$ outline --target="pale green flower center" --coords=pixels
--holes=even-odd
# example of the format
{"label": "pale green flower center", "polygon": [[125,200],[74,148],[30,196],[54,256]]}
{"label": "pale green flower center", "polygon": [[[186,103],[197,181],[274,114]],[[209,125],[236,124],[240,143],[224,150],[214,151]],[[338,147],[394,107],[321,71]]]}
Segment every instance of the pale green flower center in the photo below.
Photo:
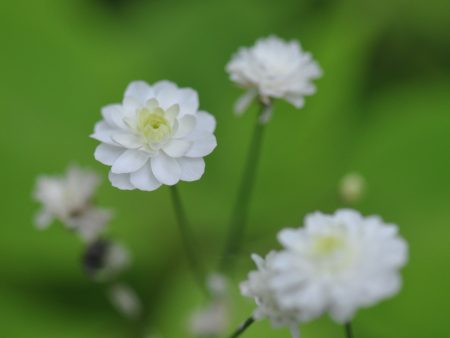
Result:
{"label": "pale green flower center", "polygon": [[326,255],[331,254],[336,251],[343,248],[344,244],[343,239],[335,235],[327,235],[325,236],[321,236],[314,239],[313,246],[313,252],[316,254],[322,255]]}
{"label": "pale green flower center", "polygon": [[165,115],[165,110],[158,108],[151,110],[144,108],[138,111],[136,129],[139,134],[149,141],[154,142],[159,142],[166,138],[172,131],[172,127]]}

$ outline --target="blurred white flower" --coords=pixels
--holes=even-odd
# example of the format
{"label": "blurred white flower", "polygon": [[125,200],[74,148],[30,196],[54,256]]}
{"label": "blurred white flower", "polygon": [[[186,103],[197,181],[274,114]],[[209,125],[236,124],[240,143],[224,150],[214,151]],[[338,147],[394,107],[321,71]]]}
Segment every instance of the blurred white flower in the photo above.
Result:
{"label": "blurred white flower", "polygon": [[347,203],[354,203],[362,199],[364,194],[366,190],[366,186],[367,186],[365,178],[360,174],[355,172],[351,172],[344,176],[341,180],[339,186],[339,193],[342,200]]}
{"label": "blurred white flower", "polygon": [[218,273],[213,273],[208,276],[207,281],[207,288],[213,298],[222,298],[228,295],[228,281],[226,277],[222,274]]}
{"label": "blurred white flower", "polygon": [[314,94],[316,89],[311,81],[321,76],[322,72],[317,62],[313,60],[311,54],[303,51],[297,41],[287,42],[275,36],[258,39],[254,46],[247,48],[240,48],[227,65],[226,68],[231,80],[248,91],[237,101],[235,108],[237,113],[242,113],[258,94],[265,104],[269,103],[271,98],[282,98],[299,108],[304,106],[304,96]]}
{"label": "blurred white flower", "polygon": [[281,231],[278,237],[285,249],[274,257],[273,266],[277,275],[271,279],[271,286],[275,291],[277,302],[282,309],[298,310],[302,321],[309,320],[327,311],[336,322],[348,322],[359,308],[371,306],[385,298],[391,297],[401,289],[401,277],[399,271],[407,262],[407,244],[398,234],[398,227],[393,224],[386,224],[378,216],[364,217],[355,210],[339,210],[333,215],[326,215],[319,212],[308,215],[305,219],[305,226],[297,229],[286,229]]}
{"label": "blurred white flower", "polygon": [[229,322],[229,308],[225,301],[213,301],[204,308],[201,309],[194,312],[189,322],[189,327],[190,331],[194,336],[199,337],[215,337],[223,334],[227,327]]}
{"label": "blurred white flower", "polygon": [[138,189],[148,191],[155,190],[163,184],[168,185],[173,185],[180,181],[196,181],[204,174],[205,163],[203,157],[211,153],[216,146],[216,139],[214,133],[216,123],[214,117],[206,112],[198,111],[199,104],[197,92],[189,88],[178,88],[174,83],[167,81],[161,81],[152,86],[142,81],[131,82],[125,92],[123,103],[106,106],[102,110],[103,120],[96,124],[95,131],[91,136],[102,143],[95,150],[95,158],[102,163],[111,167],[109,178],[113,186],[125,190]]}
{"label": "blurred white flower", "polygon": [[273,262],[279,253],[272,251],[267,255],[265,259],[255,254],[251,256],[257,266],[257,270],[249,273],[247,280],[241,283],[240,287],[242,295],[252,298],[256,301],[257,307],[253,314],[254,320],[258,320],[268,317],[274,328],[286,326],[290,329],[293,338],[299,337],[299,326],[301,315],[301,310],[294,308],[293,309],[283,308],[280,304],[276,293],[276,289],[272,286],[273,279],[277,276],[277,272],[273,267]]}
{"label": "blurred white flower", "polygon": [[189,329],[192,334],[197,337],[213,337],[222,335],[228,326],[230,317],[230,308],[228,300],[228,282],[225,276],[219,273],[215,273],[208,276],[207,281],[207,289],[211,296],[210,302],[205,306],[195,311],[189,319]]}
{"label": "blurred white flower", "polygon": [[83,239],[90,241],[95,240],[111,217],[111,212],[107,210],[94,207],[91,202],[93,195],[99,184],[99,179],[98,175],[89,170],[82,169],[76,166],[71,166],[64,175],[58,176],[42,176],[38,177],[34,195],[35,200],[42,204],[42,208],[36,216],[35,221],[38,228],[45,229],[51,224],[54,219],[61,221],[67,228],[77,231]]}
{"label": "blurred white flower", "polygon": [[124,246],[118,243],[107,240],[100,239],[88,245],[83,256],[83,262],[84,268],[87,274],[94,279],[101,282],[104,281],[110,281],[116,277],[130,266],[131,259],[129,253]]}
{"label": "blurred white flower", "polygon": [[142,305],[140,300],[138,296],[134,290],[129,286],[125,284],[121,283],[117,283],[110,287],[108,294],[111,302],[118,312],[124,316],[131,319],[137,319],[140,315],[142,311]]}

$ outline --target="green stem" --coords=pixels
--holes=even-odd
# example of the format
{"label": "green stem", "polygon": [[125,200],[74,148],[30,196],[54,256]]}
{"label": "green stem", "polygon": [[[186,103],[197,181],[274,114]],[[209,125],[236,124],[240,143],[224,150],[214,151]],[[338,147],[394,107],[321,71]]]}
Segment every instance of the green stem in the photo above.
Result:
{"label": "green stem", "polygon": [[230,223],[228,232],[227,240],[222,258],[220,264],[220,270],[227,270],[231,265],[236,255],[239,251],[241,247],[248,216],[250,202],[252,195],[261,148],[264,128],[264,124],[260,123],[260,116],[264,113],[266,109],[271,108],[263,104],[261,110],[257,117],[255,124],[252,138],[241,183],[239,188]]}
{"label": "green stem", "polygon": [[347,322],[345,325],[346,338],[353,338],[353,335],[351,322]]}
{"label": "green stem", "polygon": [[229,338],[235,338],[239,336],[246,331],[247,328],[252,325],[255,321],[256,320],[252,317],[250,317],[243,323],[240,326]]}
{"label": "green stem", "polygon": [[191,271],[196,282],[200,288],[204,293],[208,294],[205,288],[205,274],[196,253],[193,233],[190,228],[185,211],[183,207],[179,193],[176,185],[170,187],[171,194],[172,200],[183,245],[184,249]]}

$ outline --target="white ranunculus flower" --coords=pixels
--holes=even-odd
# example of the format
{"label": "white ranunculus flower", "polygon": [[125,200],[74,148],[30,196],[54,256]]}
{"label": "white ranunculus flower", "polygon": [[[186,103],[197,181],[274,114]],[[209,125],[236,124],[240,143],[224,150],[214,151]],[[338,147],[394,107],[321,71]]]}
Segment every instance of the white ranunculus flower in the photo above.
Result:
{"label": "white ranunculus flower", "polygon": [[92,137],[102,142],[95,151],[95,158],[102,163],[111,167],[109,178],[113,186],[126,190],[136,189],[151,191],[159,188],[162,184],[173,185],[180,181],[196,181],[203,175],[205,166],[203,157],[211,153],[216,146],[216,140],[214,133],[216,123],[214,117],[206,112],[198,111],[199,103],[196,91],[189,88],[178,88],[174,83],[167,81],[160,81],[152,86],[142,81],[131,82],[126,90],[124,98],[122,103],[107,106],[102,109],[103,120],[97,123]]}
{"label": "white ranunculus flower", "polygon": [[[407,244],[398,234],[398,227],[393,224],[386,224],[378,216],[364,217],[355,210],[338,210],[334,215],[328,215],[317,212],[309,215],[305,218],[305,226],[297,229],[286,229],[281,231],[278,237],[285,249],[274,258],[273,266],[276,271],[276,277],[272,279],[271,284],[281,308],[293,310],[301,310],[305,314],[316,314],[329,313],[335,321],[343,323],[350,320],[358,309],[370,306],[397,293],[401,286],[401,277],[399,271],[407,262]],[[307,321],[312,318],[300,318]]]}
{"label": "white ranunculus flower", "polygon": [[299,336],[298,324],[299,325],[302,312],[297,309],[289,309],[281,307],[277,297],[276,291],[272,285],[272,280],[276,277],[277,272],[273,267],[274,259],[280,254],[273,251],[264,259],[256,254],[251,256],[257,266],[257,270],[249,272],[247,280],[241,283],[240,287],[242,295],[252,298],[256,301],[257,307],[252,317],[257,320],[265,318],[269,318],[273,327],[280,327],[285,326],[289,327],[294,338]]}
{"label": "white ranunculus flower", "polygon": [[47,228],[55,218],[60,221],[68,228],[77,231],[83,239],[90,241],[95,240],[111,217],[111,212],[105,209],[97,208],[92,205],[91,201],[100,181],[98,175],[92,171],[73,166],[66,171],[65,175],[57,176],[44,176],[38,177],[34,195],[35,200],[42,204],[42,208],[36,216],[35,223],[41,229]]}
{"label": "white ranunculus flower", "polygon": [[315,94],[315,87],[311,81],[321,76],[322,72],[318,64],[308,52],[304,52],[297,41],[287,42],[275,36],[259,39],[254,46],[247,48],[241,48],[232,58],[226,67],[231,80],[248,91],[239,99],[236,105],[236,112],[241,114],[258,94],[264,103],[268,103],[271,98],[283,98],[299,109],[304,105],[304,96]]}

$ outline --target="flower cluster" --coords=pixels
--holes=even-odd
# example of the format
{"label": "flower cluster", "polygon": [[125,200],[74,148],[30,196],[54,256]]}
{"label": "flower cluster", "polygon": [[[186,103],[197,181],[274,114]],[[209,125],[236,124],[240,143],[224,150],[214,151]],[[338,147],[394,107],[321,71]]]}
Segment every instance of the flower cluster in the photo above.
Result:
{"label": "flower cluster", "polygon": [[217,145],[214,133],[216,123],[214,117],[205,111],[198,111],[199,103],[197,92],[190,88],[178,88],[174,83],[167,81],[160,81],[152,86],[142,81],[131,82],[126,90],[124,98],[121,104],[108,105],[102,109],[103,120],[96,124],[95,131],[91,136],[102,143],[95,150],[95,158],[102,163],[111,167],[109,178],[113,186],[126,190],[138,189],[148,191],[156,190],[162,185],[173,185],[180,181],[196,181],[204,174],[205,164],[203,157],[211,153]]}
{"label": "flower cluster", "polygon": [[[378,216],[363,217],[358,211],[344,209],[329,216],[318,212],[306,216],[303,226],[297,229],[283,229],[277,237],[283,248],[264,257],[251,255],[257,267],[241,285],[241,294],[255,300],[257,307],[253,314],[232,337],[236,337],[256,319],[269,318],[274,327],[288,326],[294,338],[299,336],[299,325],[327,314],[340,323],[348,323],[359,309],[370,306],[397,293],[401,286],[400,269],[406,264],[408,253],[407,243],[398,235],[397,225],[384,223]],[[134,81],[127,86],[122,103],[103,106],[101,121],[96,124],[91,137],[100,142],[94,153],[95,159],[110,167],[109,179],[114,187],[124,190],[154,191],[163,185],[172,186],[181,181],[195,181],[201,178],[205,170],[204,158],[216,148],[216,121],[212,115],[199,109],[199,99],[196,91],[190,88],[181,88],[169,81],[161,81],[151,85],[143,81]],[[104,227],[111,217],[111,212],[94,206],[92,199],[99,182],[98,176],[90,171],[71,166],[64,176],[39,177],[34,196],[43,206],[36,219],[37,226],[44,229],[56,218],[68,228],[77,232],[88,242],[82,261],[86,274],[97,281],[109,281],[109,297],[113,305],[126,317],[135,318],[141,313],[142,305],[134,290],[127,285],[116,281],[117,276],[129,265],[129,256],[122,246],[101,236]],[[313,81],[322,75],[321,69],[310,53],[303,51],[298,41],[286,42],[274,36],[258,40],[251,48],[240,48],[225,68],[232,80],[247,91],[236,103],[236,111],[241,114],[255,98],[264,106],[259,116],[261,124],[270,119],[273,99],[284,99],[297,108],[303,107],[305,97],[315,92]],[[228,324],[229,314],[227,279],[220,275],[212,275],[208,282],[209,300],[206,306],[195,312],[189,322],[190,331],[197,337],[209,337],[221,335]],[[250,160],[246,169],[236,214],[230,229],[230,239],[238,239],[246,218],[256,165]],[[195,254],[187,218],[176,190],[172,189],[175,208],[188,258],[200,285],[204,274]],[[362,176],[353,174],[344,178],[340,186],[341,198],[349,203],[359,200],[364,192],[365,182]],[[262,133],[255,133],[250,159],[257,158]],[[238,251],[239,245],[232,241],[233,245],[227,246],[223,257],[230,257]]]}
{"label": "flower cluster", "polygon": [[358,309],[370,306],[397,293],[401,285],[400,269],[404,266],[407,260],[407,244],[398,234],[397,225],[384,223],[378,216],[365,217],[353,210],[339,210],[333,215],[326,215],[319,212],[306,216],[304,227],[296,229],[285,229],[279,233],[278,238],[283,247],[282,251],[270,253],[265,259],[253,256],[259,270],[250,273],[247,281],[241,284],[242,295],[254,298],[258,306],[254,318],[269,317],[274,326],[287,325],[295,332],[299,323],[309,321],[327,312],[335,321],[342,323],[349,322]]}

